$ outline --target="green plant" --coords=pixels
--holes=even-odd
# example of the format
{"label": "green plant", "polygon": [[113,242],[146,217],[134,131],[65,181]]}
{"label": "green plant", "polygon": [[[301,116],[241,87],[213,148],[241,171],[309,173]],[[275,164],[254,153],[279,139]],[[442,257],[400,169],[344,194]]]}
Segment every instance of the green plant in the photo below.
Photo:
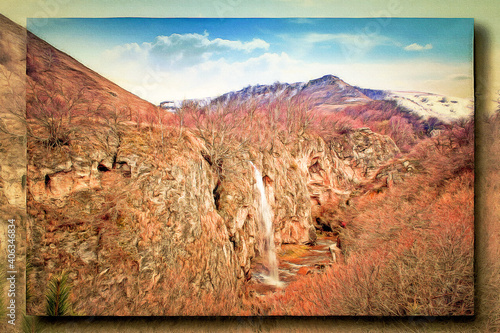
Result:
{"label": "green plant", "polygon": [[69,299],[70,295],[70,287],[67,281],[67,274],[64,272],[59,275],[53,277],[49,282],[48,289],[46,293],[46,314],[49,316],[62,316],[71,314],[71,303]]}

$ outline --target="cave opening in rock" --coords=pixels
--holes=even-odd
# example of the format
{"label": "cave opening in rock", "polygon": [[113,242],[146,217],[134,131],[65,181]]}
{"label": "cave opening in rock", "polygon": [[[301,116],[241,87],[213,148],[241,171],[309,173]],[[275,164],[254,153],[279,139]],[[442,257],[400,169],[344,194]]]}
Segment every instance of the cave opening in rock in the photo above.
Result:
{"label": "cave opening in rock", "polygon": [[328,232],[332,232],[333,230],[329,225],[324,223],[321,219],[322,218],[318,218],[320,217],[316,218],[316,229],[320,230],[318,231]]}
{"label": "cave opening in rock", "polygon": [[266,175],[262,177],[262,180],[264,184],[266,187],[271,186],[272,186],[273,182],[273,180],[267,175]]}
{"label": "cave opening in rock", "polygon": [[46,189],[50,190],[51,186],[51,179],[49,175],[47,174],[44,179],[45,187]]}
{"label": "cave opening in rock", "polygon": [[317,160],[314,164],[313,164],[308,168],[310,173],[312,174],[313,173],[319,173],[319,172],[321,169],[321,167]]}
{"label": "cave opening in rock", "polygon": [[217,210],[219,210],[220,192],[219,190],[220,180],[215,187],[213,191],[213,193],[214,203]]}
{"label": "cave opening in rock", "polygon": [[99,164],[97,168],[99,170],[97,171],[105,172],[110,171],[110,169],[104,165],[103,164]]}
{"label": "cave opening in rock", "polygon": [[123,177],[127,178],[131,178],[132,172],[131,168],[126,162],[122,161],[115,163],[115,165],[116,169],[120,170],[122,173]]}

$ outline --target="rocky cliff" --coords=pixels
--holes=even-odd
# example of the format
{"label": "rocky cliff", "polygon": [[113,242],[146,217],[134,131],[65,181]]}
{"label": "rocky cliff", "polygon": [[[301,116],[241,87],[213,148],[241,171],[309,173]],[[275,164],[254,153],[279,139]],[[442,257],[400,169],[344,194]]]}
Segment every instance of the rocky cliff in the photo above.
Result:
{"label": "rocky cliff", "polygon": [[[201,153],[206,150],[201,140],[187,130],[180,140],[173,134],[163,146],[157,133],[125,125],[118,131],[110,129],[80,133],[69,145],[60,147],[41,147],[30,141],[28,169],[28,211],[31,217],[30,260],[35,272],[31,281],[35,290],[44,290],[52,271],[66,269],[74,286],[76,309],[84,310],[88,299],[94,304],[94,314],[132,314],[132,310],[144,314],[163,314],[159,305],[162,288],[171,283],[172,277],[164,274],[173,267],[194,292],[228,290],[237,294],[250,274],[251,261],[261,253],[263,228],[259,210],[259,195],[250,161],[261,171],[268,201],[272,209],[276,246],[285,243],[314,243],[317,228],[335,228],[339,221],[327,217],[349,198],[350,192],[359,181],[371,176],[370,171],[388,161],[398,153],[398,149],[388,138],[364,129],[354,132],[339,142],[326,143],[319,136],[307,135],[285,144],[276,137],[269,149],[258,149],[252,147],[226,165],[222,180]],[[127,305],[110,308],[110,304],[128,299],[141,299],[147,295],[152,304],[138,308]],[[39,294],[31,308],[34,313],[39,313],[44,298]],[[93,286],[96,294],[88,295],[89,285]]]}

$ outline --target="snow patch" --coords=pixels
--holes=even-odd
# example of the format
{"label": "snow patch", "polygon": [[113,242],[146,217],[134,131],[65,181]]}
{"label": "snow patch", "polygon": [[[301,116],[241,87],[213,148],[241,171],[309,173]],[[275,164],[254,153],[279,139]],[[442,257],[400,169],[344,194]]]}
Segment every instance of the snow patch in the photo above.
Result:
{"label": "snow patch", "polygon": [[388,91],[387,96],[383,99],[396,101],[398,105],[410,110],[411,111],[426,119],[434,117],[446,122],[450,122],[471,116],[474,112],[474,101],[471,99],[451,97],[437,94],[417,92]]}

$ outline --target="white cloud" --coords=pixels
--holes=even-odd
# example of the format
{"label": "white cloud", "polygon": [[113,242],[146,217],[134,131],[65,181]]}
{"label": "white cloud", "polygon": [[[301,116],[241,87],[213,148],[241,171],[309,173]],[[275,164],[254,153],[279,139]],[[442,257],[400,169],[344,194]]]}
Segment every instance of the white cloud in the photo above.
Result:
{"label": "white cloud", "polygon": [[[358,61],[354,61],[347,64],[310,62],[297,59],[284,52],[280,53],[267,52],[249,53],[255,50],[267,50],[269,46],[265,41],[256,39],[246,42],[217,39],[209,39],[208,34],[188,34],[182,35],[161,36],[151,43],[124,45],[105,52],[105,56],[99,58],[94,68],[116,83],[145,99],[157,104],[164,100],[176,100],[216,96],[232,90],[238,90],[250,84],[271,84],[276,81],[292,83],[317,78],[327,74],[337,75],[349,84],[376,89],[411,90],[440,93],[457,97],[472,97],[472,78],[472,69],[470,64],[454,64],[433,62],[424,60],[376,64]],[[308,34],[310,42],[334,40],[347,42],[351,35],[343,34]],[[241,55],[246,57],[226,57],[228,51]],[[391,43],[382,39],[378,43]]]}
{"label": "white cloud", "polygon": [[194,50],[201,52],[221,52],[231,50],[250,52],[256,49],[263,49],[267,50],[270,47],[268,43],[260,39],[256,38],[249,42],[242,42],[238,40],[227,40],[219,38],[210,40],[206,31],[203,35],[195,33],[187,34],[173,34],[169,36],[157,36],[154,43],[144,43],[147,45],[155,52],[162,52],[166,54],[174,53],[179,51]]}
{"label": "white cloud", "polygon": [[262,39],[255,38],[250,42],[246,42],[225,40],[218,38],[211,42],[219,48],[223,48],[226,47],[230,49],[237,50],[241,50],[246,52],[250,52],[256,49],[262,49],[267,50],[270,45]]}
{"label": "white cloud", "polygon": [[256,50],[267,50],[270,45],[262,39],[254,38],[252,41],[244,42],[237,40],[230,40],[218,38],[210,39],[209,34],[205,32],[203,35],[195,33],[181,34],[174,34],[167,36],[157,36],[153,42],[140,44],[135,43],[127,44],[118,46],[104,52],[103,57],[109,62],[120,60],[135,61],[147,61],[152,66],[159,66],[163,68],[168,68],[180,70],[187,66],[192,66],[210,59],[217,55],[232,51],[242,53],[249,53]]}
{"label": "white cloud", "polygon": [[433,45],[431,44],[427,44],[424,46],[421,45],[416,43],[413,43],[403,48],[407,51],[418,51],[429,50],[433,48]]}

